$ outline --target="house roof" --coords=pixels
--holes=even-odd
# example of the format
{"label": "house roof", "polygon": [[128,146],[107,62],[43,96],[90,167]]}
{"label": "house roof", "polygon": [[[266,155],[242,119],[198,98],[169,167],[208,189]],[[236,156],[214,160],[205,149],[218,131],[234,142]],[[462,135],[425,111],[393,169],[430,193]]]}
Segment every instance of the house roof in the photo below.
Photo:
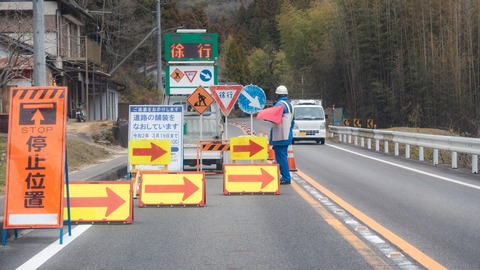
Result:
{"label": "house roof", "polygon": [[88,11],[84,9],[74,0],[60,0],[57,2],[60,2],[69,7],[81,13],[87,17],[91,19],[95,18],[88,12]]}

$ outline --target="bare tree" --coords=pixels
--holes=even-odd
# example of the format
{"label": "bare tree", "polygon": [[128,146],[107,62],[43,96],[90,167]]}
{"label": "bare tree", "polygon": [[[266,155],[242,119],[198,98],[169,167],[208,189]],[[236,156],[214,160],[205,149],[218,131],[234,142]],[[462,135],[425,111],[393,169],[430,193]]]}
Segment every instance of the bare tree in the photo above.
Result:
{"label": "bare tree", "polygon": [[5,11],[0,18],[0,113],[5,113],[8,109],[8,83],[15,79],[25,79],[29,80],[32,78],[31,73],[33,69],[33,57],[32,38],[31,31],[27,31],[32,28],[31,16],[23,14],[17,11]]}

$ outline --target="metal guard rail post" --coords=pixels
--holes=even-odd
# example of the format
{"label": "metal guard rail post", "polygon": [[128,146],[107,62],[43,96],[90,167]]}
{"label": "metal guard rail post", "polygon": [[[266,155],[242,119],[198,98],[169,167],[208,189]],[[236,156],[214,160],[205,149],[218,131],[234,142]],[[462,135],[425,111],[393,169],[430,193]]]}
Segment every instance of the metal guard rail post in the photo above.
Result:
{"label": "metal guard rail post", "polygon": [[352,143],[352,136],[357,146],[359,137],[363,148],[364,146],[364,140],[367,139],[368,149],[371,149],[371,140],[375,140],[376,151],[380,151],[380,142],[384,141],[385,153],[388,153],[388,143],[391,142],[395,144],[395,155],[398,155],[399,144],[404,144],[406,158],[410,158],[410,146],[417,146],[419,149],[419,160],[423,162],[423,150],[425,147],[433,149],[433,164],[438,165],[438,150],[445,150],[451,152],[451,163],[452,168],[457,168],[457,153],[463,153],[472,155],[472,162],[471,166],[473,174],[478,174],[478,156],[480,153],[480,139],[474,138],[434,135],[424,134],[372,129],[358,128],[339,126],[330,126],[329,130],[333,137],[338,134],[339,142]]}

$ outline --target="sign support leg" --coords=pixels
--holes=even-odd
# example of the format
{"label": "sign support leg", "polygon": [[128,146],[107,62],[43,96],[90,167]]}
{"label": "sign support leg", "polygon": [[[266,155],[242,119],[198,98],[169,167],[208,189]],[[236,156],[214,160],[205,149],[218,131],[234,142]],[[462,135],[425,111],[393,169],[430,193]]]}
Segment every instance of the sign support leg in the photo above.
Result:
{"label": "sign support leg", "polygon": [[251,125],[250,134],[249,135],[253,136],[253,114],[250,114]]}
{"label": "sign support leg", "polygon": [[[65,182],[66,192],[67,212],[67,217],[68,233],[70,237],[72,235],[71,230],[71,216],[70,205],[69,186],[68,166],[68,152],[66,148],[65,153],[65,158],[66,156],[65,163]],[[61,228],[60,231],[60,244],[62,244],[63,232],[63,228]]]}
{"label": "sign support leg", "polygon": [[6,244],[6,238],[7,234],[6,229],[3,229],[2,232],[2,245],[5,246]]}
{"label": "sign support leg", "polygon": [[60,233],[59,238],[59,242],[61,246],[63,243],[63,227],[59,229],[59,235]]}
{"label": "sign support leg", "polygon": [[228,117],[229,116],[225,115],[225,121],[224,125],[225,129],[225,135],[224,139],[228,139]]}

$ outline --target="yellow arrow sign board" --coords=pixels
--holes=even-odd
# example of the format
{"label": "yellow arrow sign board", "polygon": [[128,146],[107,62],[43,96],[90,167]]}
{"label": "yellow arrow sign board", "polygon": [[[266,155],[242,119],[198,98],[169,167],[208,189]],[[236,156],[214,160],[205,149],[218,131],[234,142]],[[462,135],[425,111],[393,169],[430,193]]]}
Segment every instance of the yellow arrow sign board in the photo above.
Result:
{"label": "yellow arrow sign board", "polygon": [[168,165],[171,161],[171,144],[170,140],[158,140],[141,139],[139,140],[129,140],[129,158],[130,164],[135,165],[162,165],[160,164]]}
{"label": "yellow arrow sign board", "polygon": [[[133,190],[131,181],[72,181],[69,183],[70,205],[70,209],[71,221],[76,222],[121,222],[129,224],[133,222]],[[64,217],[67,217],[67,205],[65,202]]]}
{"label": "yellow arrow sign board", "polygon": [[231,160],[264,160],[268,158],[268,141],[266,137],[262,136],[245,136],[241,137],[234,137],[230,139],[230,156]]}
{"label": "yellow arrow sign board", "polygon": [[175,173],[146,171],[139,171],[141,185],[138,205],[140,207],[144,207],[148,205],[153,205],[157,206],[162,205],[182,205],[180,206],[189,205],[204,206],[205,202],[205,172],[187,172]]}
{"label": "yellow arrow sign board", "polygon": [[279,175],[279,168],[278,164],[224,164],[224,194],[259,193],[280,194]]}

